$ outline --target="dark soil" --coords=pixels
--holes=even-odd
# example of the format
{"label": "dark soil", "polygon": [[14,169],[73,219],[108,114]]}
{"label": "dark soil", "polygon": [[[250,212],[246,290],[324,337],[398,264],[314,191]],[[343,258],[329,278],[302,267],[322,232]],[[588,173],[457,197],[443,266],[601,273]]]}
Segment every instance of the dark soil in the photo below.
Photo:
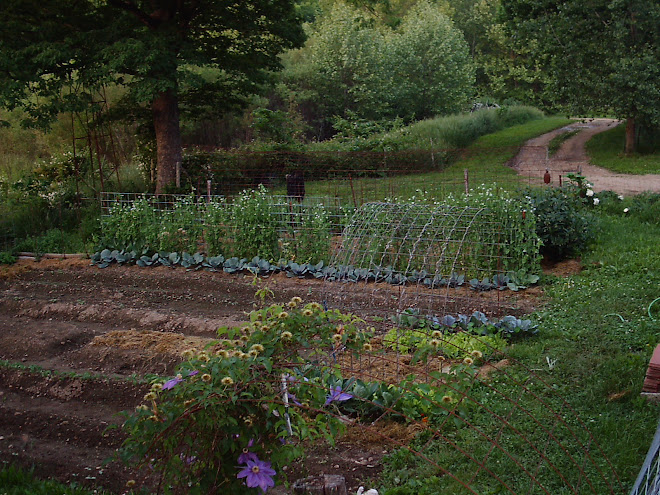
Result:
{"label": "dark soil", "polygon": [[[35,468],[37,475],[109,488],[116,493],[123,490],[132,473],[111,458],[123,439],[120,429],[107,428],[121,424],[120,411],[132,410],[140,403],[149,386],[139,383],[145,373],[171,375],[184,348],[202,347],[215,337],[216,328],[244,323],[256,303],[255,291],[266,284],[275,294],[268,302],[287,302],[294,294],[308,301],[329,301],[332,307],[355,311],[367,317],[421,304],[443,299],[424,289],[388,287],[383,284],[334,284],[316,280],[297,280],[278,275],[255,282],[254,277],[163,268],[147,269],[114,266],[101,270],[82,260],[45,260],[39,263],[26,261],[0,269],[0,358],[11,364],[0,368],[0,459]],[[395,424],[381,424],[372,429],[351,427],[334,447],[316,446],[308,450],[307,458],[290,468],[289,479],[310,474],[344,474],[351,491],[377,477],[383,455],[398,445],[408,443],[414,432]],[[531,311],[541,295],[539,288],[521,293],[504,292],[476,293],[465,288],[444,293],[442,306],[465,312],[486,308],[489,314],[498,315],[513,311],[517,314]],[[387,321],[375,320],[384,329]]]}

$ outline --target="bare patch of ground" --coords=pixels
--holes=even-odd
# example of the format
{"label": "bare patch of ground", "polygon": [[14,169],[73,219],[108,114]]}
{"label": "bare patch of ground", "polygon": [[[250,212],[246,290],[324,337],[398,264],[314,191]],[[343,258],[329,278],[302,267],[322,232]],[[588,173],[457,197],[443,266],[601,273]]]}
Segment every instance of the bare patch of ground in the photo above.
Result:
{"label": "bare patch of ground", "polygon": [[[402,305],[422,303],[434,297],[427,288],[397,287],[386,284],[337,284],[288,278],[281,273],[254,284],[254,277],[178,269],[111,266],[103,270],[90,266],[88,260],[66,260],[22,261],[0,272],[0,358],[10,363],[0,368],[0,458],[36,468],[37,475],[109,488],[120,493],[133,474],[117,462],[104,463],[124,440],[120,429],[106,429],[121,424],[120,411],[132,410],[140,403],[149,386],[140,379],[145,374],[171,375],[186,348],[202,349],[214,340],[218,326],[239,326],[255,306],[255,291],[266,284],[275,293],[267,302],[284,303],[296,295],[307,301],[327,301],[331,308],[354,309],[367,316],[370,307],[391,315]],[[380,422],[372,427],[350,427],[334,446],[314,446],[288,473],[289,480],[312,474],[345,474],[351,490],[377,476],[382,468],[381,458],[395,447],[407,444],[416,432],[403,424]],[[514,310],[516,314],[533,310],[542,292],[537,288],[520,293],[493,291],[481,294],[464,287],[441,292],[455,311],[487,310],[492,316]],[[392,325],[389,320],[373,321],[380,330]],[[349,308],[338,305],[344,300]]]}
{"label": "bare patch of ground", "polygon": [[[645,191],[660,192],[660,174],[635,175],[615,173],[605,169],[591,164],[585,150],[585,144],[593,135],[610,129],[620,124],[620,121],[611,119],[588,119],[545,134],[529,141],[522,147],[518,154],[509,164],[533,184],[543,184],[543,179],[546,169],[551,173],[551,185],[560,185],[560,175],[564,181],[567,173],[582,173],[592,185],[595,191],[610,190],[622,195],[634,195]],[[555,137],[565,132],[570,132],[574,130],[581,130],[576,135],[565,141],[555,155],[548,157],[548,144]]]}

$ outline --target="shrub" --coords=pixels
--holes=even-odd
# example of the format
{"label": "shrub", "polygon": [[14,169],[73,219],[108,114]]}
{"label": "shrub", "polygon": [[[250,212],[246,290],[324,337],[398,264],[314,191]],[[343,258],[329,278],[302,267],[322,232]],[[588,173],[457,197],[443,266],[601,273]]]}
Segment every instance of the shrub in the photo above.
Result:
{"label": "shrub", "polygon": [[9,253],[10,252],[1,251],[0,254],[0,265],[5,264],[12,264],[16,262],[16,258]]}
{"label": "shrub", "polygon": [[266,483],[272,487],[272,467],[277,472],[291,460],[302,453],[301,442],[326,435],[330,440],[339,427],[336,405],[352,397],[341,389],[342,378],[333,358],[337,346],[346,346],[349,353],[361,349],[369,337],[360,320],[335,310],[326,312],[318,302],[302,306],[300,298],[293,298],[287,306],[274,305],[251,313],[251,323],[243,328],[225,328],[218,330],[222,339],[215,352],[187,351],[175,377],[167,381],[157,380],[135,413],[128,414],[123,427],[128,436],[120,451],[123,460],[159,478],[176,492],[187,493],[192,483],[200,493],[215,493],[218,489],[234,494],[255,492],[246,487],[240,475],[255,466],[261,469]]}
{"label": "shrub", "polygon": [[583,250],[594,240],[596,233],[596,217],[588,211],[587,207],[579,195],[579,190],[574,186],[569,186],[562,188],[554,188],[548,187],[527,189],[524,194],[531,200],[536,218],[536,231],[543,244],[540,251],[554,259],[562,259],[578,253]]}

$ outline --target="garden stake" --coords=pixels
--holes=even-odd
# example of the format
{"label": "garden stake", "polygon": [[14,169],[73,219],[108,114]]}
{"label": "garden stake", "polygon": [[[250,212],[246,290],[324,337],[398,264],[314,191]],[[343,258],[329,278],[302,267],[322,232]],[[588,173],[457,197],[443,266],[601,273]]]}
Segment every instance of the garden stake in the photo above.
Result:
{"label": "garden stake", "polygon": [[292,428],[290,418],[288,411],[289,406],[288,395],[286,380],[286,374],[283,373],[281,376],[283,395],[285,410],[285,416],[287,428],[287,431],[290,437],[293,436]]}

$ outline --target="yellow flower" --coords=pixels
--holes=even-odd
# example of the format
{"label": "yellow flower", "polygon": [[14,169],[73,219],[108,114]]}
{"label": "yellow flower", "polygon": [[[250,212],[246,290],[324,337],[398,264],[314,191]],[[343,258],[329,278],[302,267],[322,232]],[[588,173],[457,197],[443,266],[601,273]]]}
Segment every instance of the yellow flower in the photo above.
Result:
{"label": "yellow flower", "polygon": [[446,404],[453,402],[453,398],[451,396],[447,395],[446,395],[442,397],[442,402]]}
{"label": "yellow flower", "polygon": [[316,302],[313,302],[308,305],[309,308],[314,311],[320,311],[323,309],[322,305]]}
{"label": "yellow flower", "polygon": [[233,343],[235,347],[239,347],[242,346],[243,342],[240,340],[234,340]]}
{"label": "yellow flower", "polygon": [[363,349],[368,352],[372,351],[373,349],[371,344],[370,343],[366,343],[363,345]]}
{"label": "yellow flower", "polygon": [[209,357],[206,353],[202,353],[198,356],[198,360],[203,362],[207,362],[209,361]]}
{"label": "yellow flower", "polygon": [[182,354],[183,358],[189,360],[194,356],[194,351],[191,349],[186,349]]}
{"label": "yellow flower", "polygon": [[253,419],[249,417],[245,417],[244,420],[245,425],[249,427],[253,425]]}
{"label": "yellow flower", "polygon": [[291,340],[292,338],[292,333],[288,331],[285,331],[281,333],[281,336],[282,340]]}
{"label": "yellow flower", "polygon": [[304,317],[309,317],[313,315],[313,311],[310,309],[305,309],[302,313]]}
{"label": "yellow flower", "polygon": [[259,344],[254,344],[253,346],[252,344],[251,350],[255,350],[259,353],[260,353],[264,352],[264,348],[263,345]]}
{"label": "yellow flower", "polygon": [[222,377],[221,383],[226,386],[230,386],[233,385],[234,381],[231,377],[227,376],[223,378]]}
{"label": "yellow flower", "polygon": [[225,350],[219,350],[221,351],[216,352],[216,356],[226,359],[229,357],[229,352]]}
{"label": "yellow flower", "polygon": [[207,382],[205,383],[210,383],[212,379],[211,375],[207,373],[206,373],[201,376],[202,381]]}
{"label": "yellow flower", "polygon": [[249,334],[250,333],[252,329],[250,327],[246,326],[241,328],[241,332]]}
{"label": "yellow flower", "polygon": [[269,331],[270,329],[271,328],[267,325],[263,325],[261,328],[261,331],[264,332],[264,333]]}
{"label": "yellow flower", "polygon": [[151,386],[151,390],[155,392],[160,391],[162,388],[162,384],[160,383],[155,383]]}
{"label": "yellow flower", "polygon": [[441,342],[437,339],[433,339],[430,341],[430,345],[437,349],[441,344]]}
{"label": "yellow flower", "polygon": [[334,334],[333,337],[332,337],[335,342],[338,343],[342,342],[343,338],[343,337],[341,334],[337,333],[338,334]]}
{"label": "yellow flower", "polygon": [[126,482],[126,487],[129,488],[130,488],[136,485],[136,481],[132,479]]}
{"label": "yellow flower", "polygon": [[294,302],[296,304],[300,304],[302,303],[302,299],[299,297],[298,296],[294,296],[291,300],[291,302]]}
{"label": "yellow flower", "polygon": [[285,319],[289,317],[288,313],[283,311],[284,312],[279,313],[278,318],[283,319]]}
{"label": "yellow flower", "polygon": [[251,349],[248,353],[249,356],[253,358],[254,358],[258,357],[259,353],[256,349]]}
{"label": "yellow flower", "polygon": [[138,411],[145,411],[149,410],[149,407],[145,405],[140,405],[136,407],[137,412]]}
{"label": "yellow flower", "polygon": [[474,361],[473,360],[471,357],[465,357],[463,361],[464,364],[468,365],[468,366],[473,364]]}
{"label": "yellow flower", "polygon": [[154,392],[149,392],[144,396],[144,400],[151,401],[155,400],[157,396],[156,395]]}
{"label": "yellow flower", "polygon": [[435,339],[438,339],[442,337],[442,332],[436,330],[432,332],[431,337]]}
{"label": "yellow flower", "polygon": [[246,335],[242,335],[240,338],[241,341],[243,342],[247,342],[249,339],[250,338]]}
{"label": "yellow flower", "polygon": [[290,309],[294,309],[297,305],[297,303],[292,300],[288,302],[287,305]]}
{"label": "yellow flower", "polygon": [[473,358],[477,359],[481,359],[483,355],[481,351],[477,350],[474,350],[470,353]]}

